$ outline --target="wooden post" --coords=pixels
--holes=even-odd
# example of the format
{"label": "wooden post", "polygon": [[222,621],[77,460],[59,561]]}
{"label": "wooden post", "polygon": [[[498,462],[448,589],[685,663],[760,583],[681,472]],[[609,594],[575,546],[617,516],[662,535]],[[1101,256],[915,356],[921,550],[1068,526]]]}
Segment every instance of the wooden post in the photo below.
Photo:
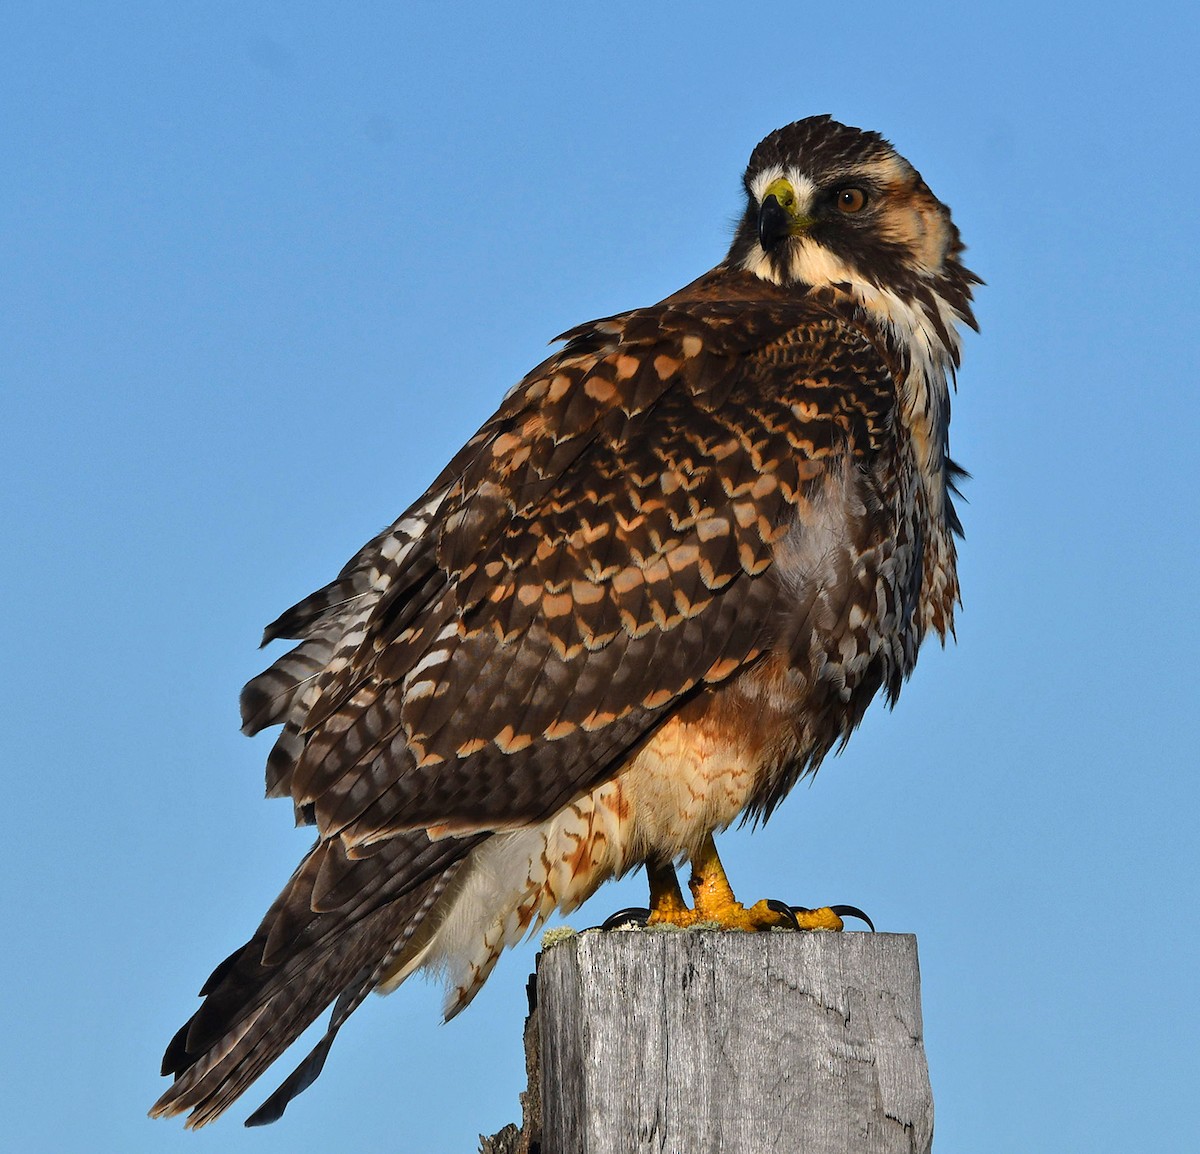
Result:
{"label": "wooden post", "polygon": [[916,943],[912,935],[852,933],[768,933],[612,931],[583,933],[547,946],[538,962],[535,1041],[541,1073],[532,1072],[531,1088],[540,1083],[540,1132],[511,1133],[512,1148],[551,1154],[848,1154],[928,1154],[932,1141],[933,1105],[923,1045]]}

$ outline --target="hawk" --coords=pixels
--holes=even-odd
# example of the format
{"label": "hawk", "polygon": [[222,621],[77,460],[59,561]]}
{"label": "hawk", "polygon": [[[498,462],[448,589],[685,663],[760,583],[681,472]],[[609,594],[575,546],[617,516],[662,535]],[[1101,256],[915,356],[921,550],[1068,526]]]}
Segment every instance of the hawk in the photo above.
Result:
{"label": "hawk", "polygon": [[[446,977],[448,1018],[470,1003],[503,951],[552,914],[578,907],[603,881],[646,866],[654,920],[760,928],[786,922],[777,904],[734,902],[712,838],[736,819],[766,820],[800,778],[849,737],[877,693],[894,702],[930,630],[946,640],[956,605],[954,481],[960,472],[948,456],[949,391],[959,360],[958,325],[973,326],[971,274],[948,210],[882,136],[817,116],[775,130],[753,149],[744,177],[745,207],[726,258],[663,302],[572,328],[397,521],[360,550],[335,580],[281,615],[264,634],[299,642],[243,690],[244,731],[283,726],[267,761],[267,796],[291,798],[298,821],[315,826],[318,838],[249,941],[218,966],[202,989],[203,1003],[168,1045],[162,1069],[175,1080],[151,1110],[199,1126],[216,1119],[331,1002],[327,1034],[250,1122],[270,1121],[316,1077],[339,1027],[370,991],[390,992],[418,969]],[[687,906],[673,869],[690,861],[694,907]],[[839,928],[828,908],[802,916],[803,926]]]}

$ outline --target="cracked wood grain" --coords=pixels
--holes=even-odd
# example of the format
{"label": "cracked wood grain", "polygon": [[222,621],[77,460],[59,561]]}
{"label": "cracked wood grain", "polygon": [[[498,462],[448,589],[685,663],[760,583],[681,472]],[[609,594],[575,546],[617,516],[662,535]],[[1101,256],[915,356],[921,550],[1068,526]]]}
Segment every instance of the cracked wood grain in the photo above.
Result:
{"label": "cracked wood grain", "polygon": [[539,961],[537,981],[543,1115],[542,1154],[847,1154],[927,1154],[932,1143],[933,1105],[923,1044],[916,942],[913,935],[591,932],[550,946]]}

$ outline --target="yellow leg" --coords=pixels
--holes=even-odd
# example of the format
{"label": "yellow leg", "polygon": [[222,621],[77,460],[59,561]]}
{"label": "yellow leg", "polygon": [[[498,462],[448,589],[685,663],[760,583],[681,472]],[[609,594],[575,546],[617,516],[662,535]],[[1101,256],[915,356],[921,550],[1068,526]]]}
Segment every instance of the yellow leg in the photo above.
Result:
{"label": "yellow leg", "polygon": [[669,863],[663,864],[647,863],[647,872],[650,889],[650,913],[649,922],[668,922],[674,924],[686,924],[683,920],[692,918],[692,911],[686,906],[674,867]]}
{"label": "yellow leg", "polygon": [[707,915],[706,920],[720,920],[723,912],[738,905],[718,854],[713,837],[710,833],[705,838],[698,852],[691,860],[692,871],[689,883],[697,913]]}
{"label": "yellow leg", "polygon": [[707,834],[698,852],[692,857],[692,874],[689,884],[695,908],[689,909],[685,904],[672,866],[648,866],[651,894],[651,911],[648,924],[667,923],[683,927],[708,923],[727,929],[754,930],[777,928],[794,928],[791,914],[770,907],[766,901],[760,901],[748,909],[736,901],[721,863],[712,836]]}
{"label": "yellow leg", "polygon": [[688,885],[693,896],[695,917],[697,922],[716,922],[724,928],[751,930],[777,928],[791,928],[792,922],[788,913],[770,908],[765,899],[748,908],[742,906],[735,898],[719,857],[712,834],[708,834],[692,859],[692,875]]}

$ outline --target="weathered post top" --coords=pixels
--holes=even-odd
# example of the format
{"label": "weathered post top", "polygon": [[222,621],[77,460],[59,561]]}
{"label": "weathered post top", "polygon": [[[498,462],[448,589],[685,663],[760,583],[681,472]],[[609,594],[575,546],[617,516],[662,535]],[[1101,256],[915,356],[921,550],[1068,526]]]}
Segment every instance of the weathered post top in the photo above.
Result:
{"label": "weathered post top", "polygon": [[674,1154],[927,1154],[932,1143],[933,1105],[923,1045],[916,941],[912,935],[852,933],[587,932],[549,945],[539,959],[536,981],[541,1135],[525,1136],[525,1147],[546,1154],[633,1154],[644,1150]]}

